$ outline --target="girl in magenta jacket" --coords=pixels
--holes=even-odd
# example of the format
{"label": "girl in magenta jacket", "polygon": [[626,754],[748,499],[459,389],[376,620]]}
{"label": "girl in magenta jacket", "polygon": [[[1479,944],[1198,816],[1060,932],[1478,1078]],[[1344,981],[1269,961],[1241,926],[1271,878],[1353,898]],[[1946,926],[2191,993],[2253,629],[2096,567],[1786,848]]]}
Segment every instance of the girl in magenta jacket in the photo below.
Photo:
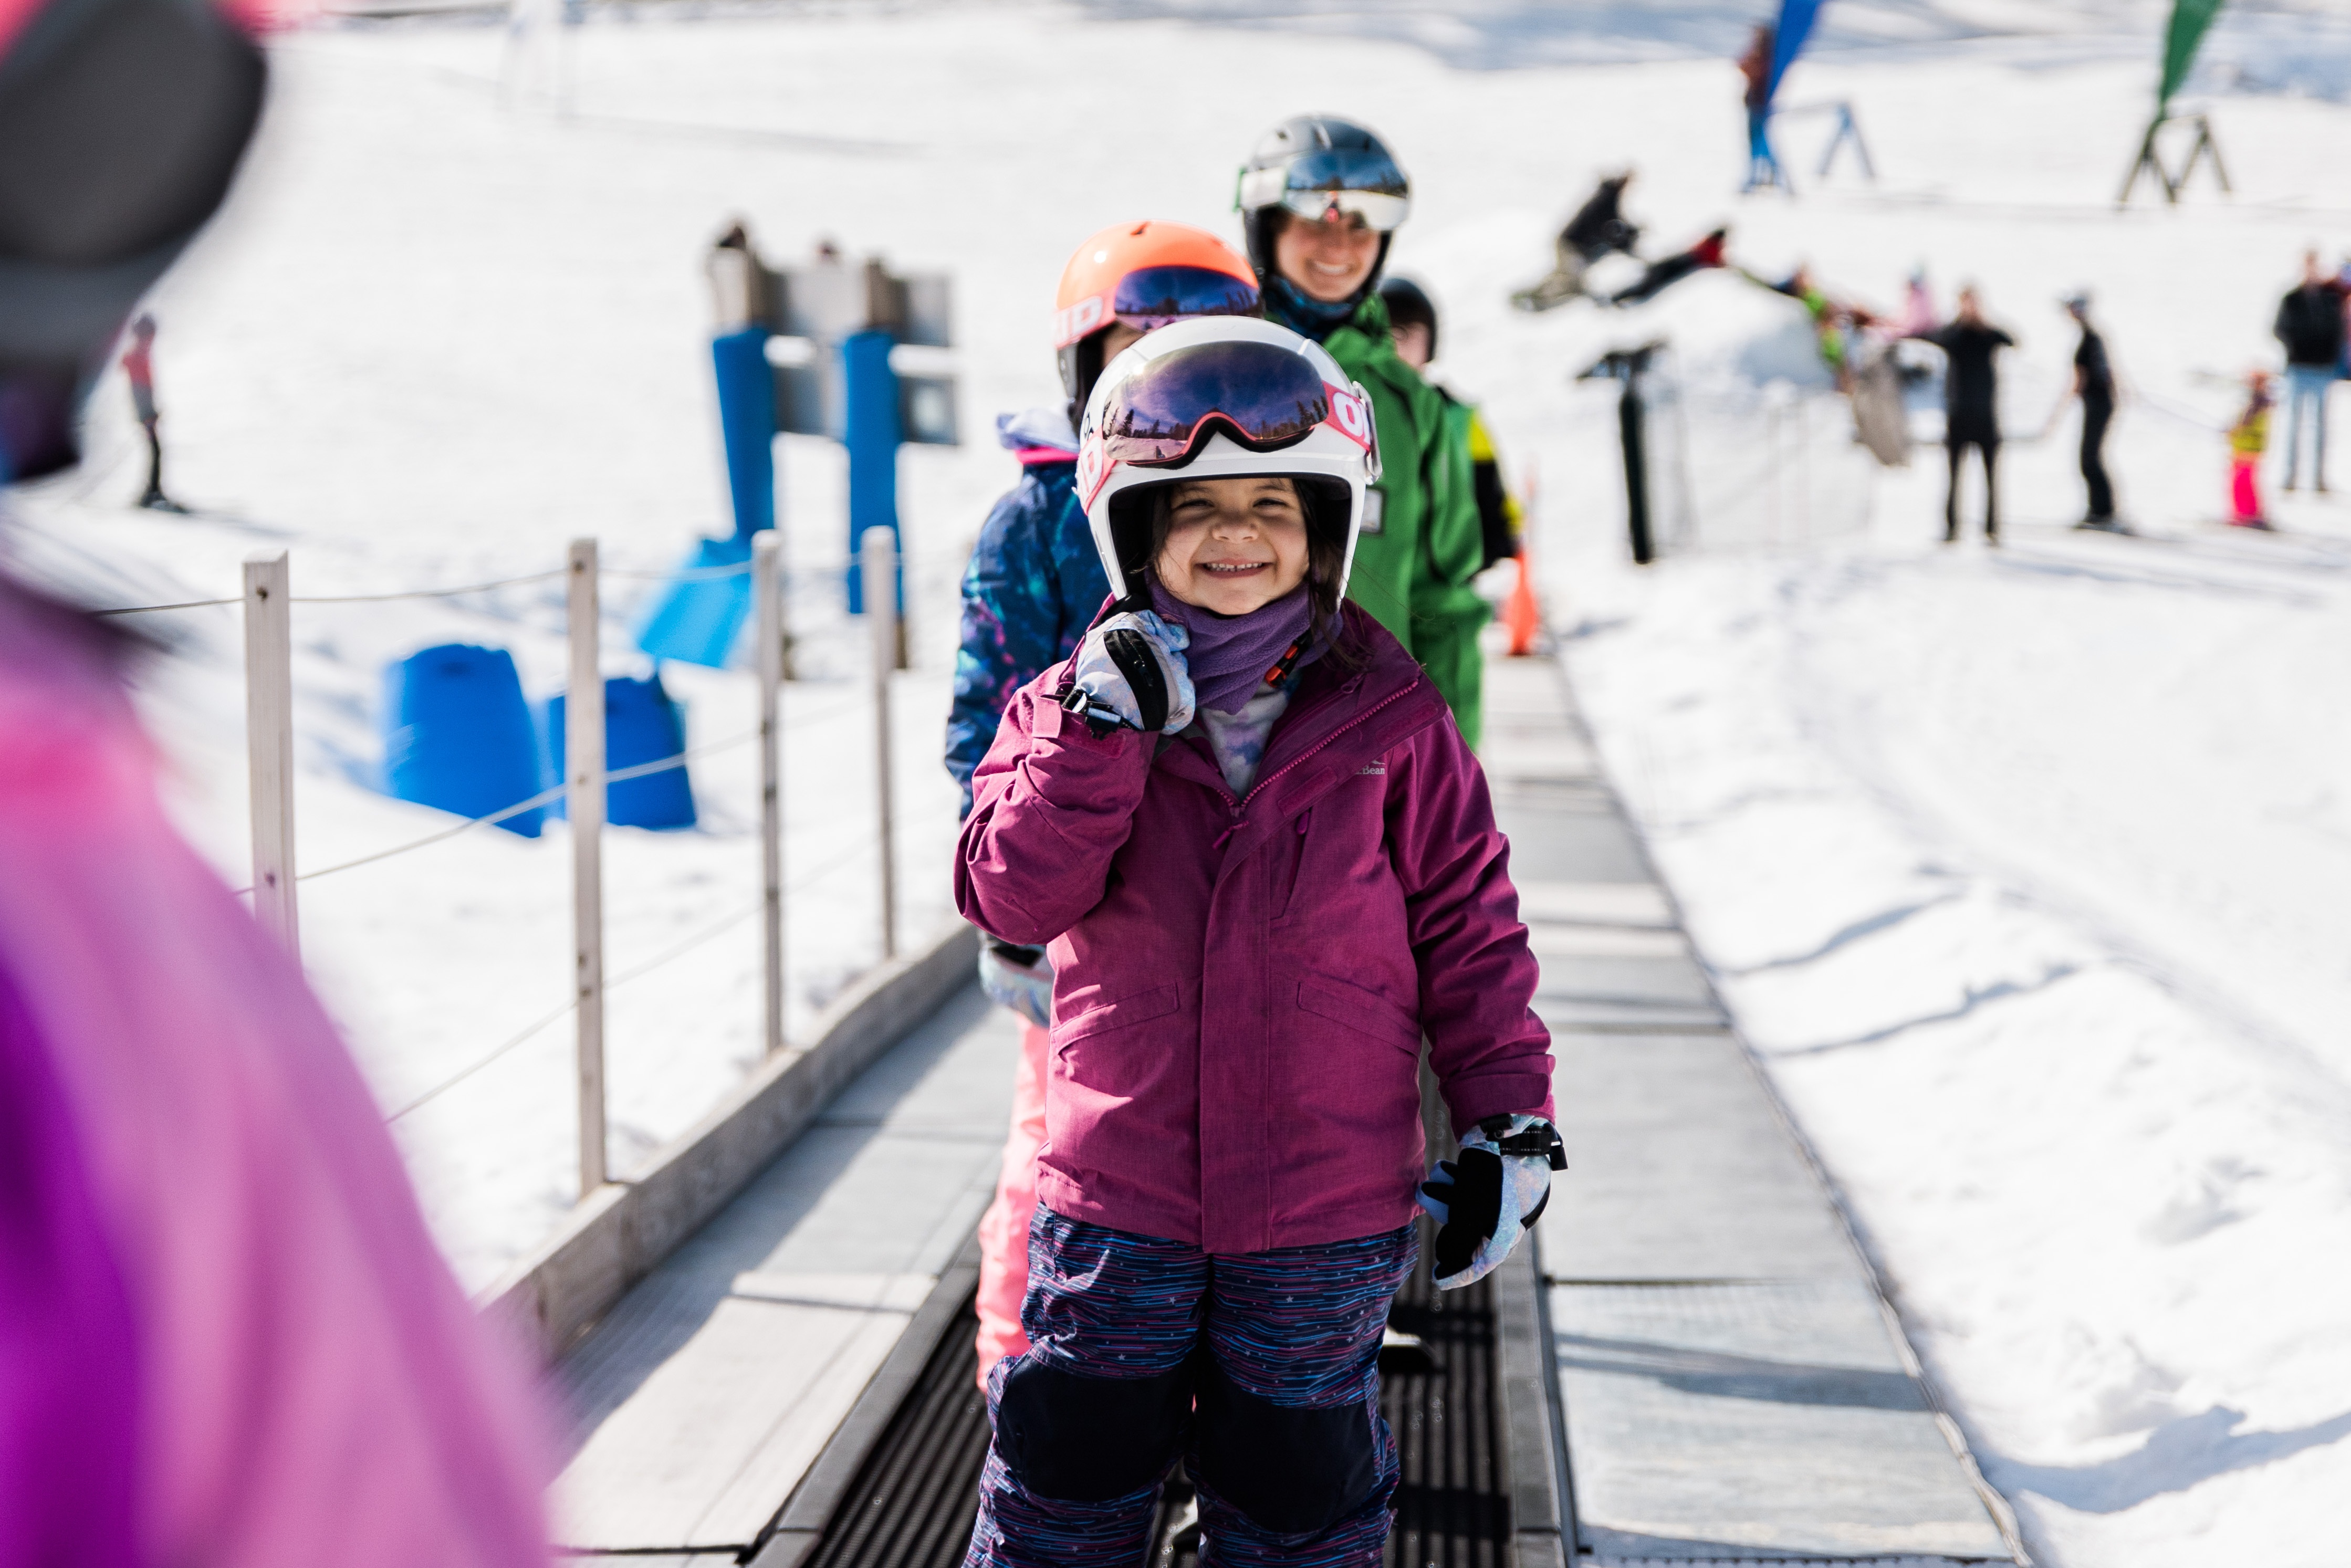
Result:
{"label": "girl in magenta jacket", "polygon": [[1497,1267],[1541,1209],[1555,1166],[1547,1034],[1529,1007],[1537,977],[1481,772],[1429,681],[1391,636],[1342,598],[1365,487],[1378,472],[1368,402],[1322,349],[1271,323],[1231,319],[1185,323],[1153,333],[1105,369],[1081,425],[1078,486],[1118,600],[1070,658],[1019,692],[977,775],[956,871],[961,910],[992,936],[1052,951],[1054,1020],[1024,1328],[1032,1344],[989,1377],[994,1433],[968,1563],[1041,1567],[1139,1560],[1161,1479],[1180,1452],[1199,1491],[1206,1554],[1223,1563],[1376,1564],[1388,1527],[1395,1449],[1378,1411],[1375,1357],[1390,1299],[1415,1260],[1414,1204],[1424,1169],[1416,1064],[1423,1038],[1462,1148],[1422,1186],[1418,1201],[1440,1220],[1433,1270],[1440,1288],[1463,1286]]}

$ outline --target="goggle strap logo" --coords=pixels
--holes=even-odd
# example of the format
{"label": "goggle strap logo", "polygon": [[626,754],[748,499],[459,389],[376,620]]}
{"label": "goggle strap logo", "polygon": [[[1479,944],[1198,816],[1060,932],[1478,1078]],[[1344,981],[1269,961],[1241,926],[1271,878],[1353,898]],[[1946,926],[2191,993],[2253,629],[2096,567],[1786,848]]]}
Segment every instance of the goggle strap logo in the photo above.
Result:
{"label": "goggle strap logo", "polygon": [[1099,440],[1088,440],[1080,455],[1076,476],[1082,506],[1090,508],[1093,500],[1102,488],[1109,476],[1109,465]]}
{"label": "goggle strap logo", "polygon": [[1350,391],[1343,390],[1325,382],[1331,406],[1331,413],[1328,423],[1349,439],[1368,452],[1372,447],[1374,436],[1371,412],[1366,402]]}
{"label": "goggle strap logo", "polygon": [[1083,299],[1060,312],[1057,329],[1057,339],[1060,345],[1068,346],[1099,327],[1105,319],[1109,298],[1105,291]]}

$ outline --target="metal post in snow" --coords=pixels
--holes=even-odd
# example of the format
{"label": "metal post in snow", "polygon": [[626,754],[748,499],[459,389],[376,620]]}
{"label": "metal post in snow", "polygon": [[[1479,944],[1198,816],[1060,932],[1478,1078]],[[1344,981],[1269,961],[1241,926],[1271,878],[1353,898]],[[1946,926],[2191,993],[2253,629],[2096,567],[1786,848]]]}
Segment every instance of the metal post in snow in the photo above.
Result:
{"label": "metal post in snow", "polygon": [[298,956],[299,939],[296,891],[291,702],[289,566],[287,551],[252,555],[244,563],[245,644],[254,908],[256,919]]}
{"label": "metal post in snow", "polygon": [[883,957],[886,960],[895,956],[895,904],[893,806],[890,683],[899,647],[894,587],[897,570],[893,531],[877,525],[865,530],[861,539],[863,599],[872,638],[879,822],[880,896]]}
{"label": "metal post in snow", "polygon": [[772,528],[754,536],[752,559],[761,785],[761,872],[763,894],[763,1041],[767,1055],[781,1051],[784,1042],[783,918],[782,902],[779,686],[785,674],[780,541]]}
{"label": "metal post in snow", "polygon": [[606,1183],[606,1144],[601,839],[606,813],[604,685],[601,675],[598,545],[593,538],[572,541],[568,559],[569,670],[566,703],[566,800],[573,849],[576,1031],[580,1195],[583,1199]]}

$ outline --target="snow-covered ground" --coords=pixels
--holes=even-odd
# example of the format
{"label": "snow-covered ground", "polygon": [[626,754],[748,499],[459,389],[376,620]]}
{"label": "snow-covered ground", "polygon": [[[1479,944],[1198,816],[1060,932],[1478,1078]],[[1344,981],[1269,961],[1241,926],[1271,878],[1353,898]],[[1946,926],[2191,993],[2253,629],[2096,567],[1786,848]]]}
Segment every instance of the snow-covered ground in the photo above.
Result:
{"label": "snow-covered ground", "polygon": [[[2151,0],[1838,0],[1786,98],[1853,103],[1882,179],[1813,175],[1825,121],[1793,119],[1784,132],[1802,198],[1741,197],[1735,49],[1761,5],[1029,4],[609,8],[568,37],[570,111],[500,101],[503,30],[481,17],[313,29],[281,40],[271,120],[229,214],[160,295],[159,375],[183,520],[130,511],[138,463],[120,385],[100,386],[91,465],[26,499],[14,549],[108,603],[232,593],[246,551],[290,548],[298,595],[373,593],[538,572],[588,534],[619,570],[657,571],[724,526],[699,255],[733,214],[787,259],[821,237],[956,277],[967,446],[902,460],[916,614],[899,711],[906,937],[943,916],[955,796],[935,762],[962,556],[1011,463],[984,441],[990,414],[1054,395],[1045,318],[1068,248],[1101,224],[1149,214],[1229,228],[1232,169],[1265,124],[1308,107],[1359,114],[1392,138],[1418,188],[1394,256],[1445,308],[1443,372],[1485,405],[1515,476],[1536,490],[1535,539],[1555,622],[1599,737],[1734,1008],[1865,1227],[1940,1383],[2043,1558],[2076,1568],[2336,1563],[2351,1479],[2349,964],[2351,510],[2296,497],[2277,538],[2220,533],[2230,377],[2275,356],[2267,324],[2305,244],[2351,245],[2351,21],[2314,2],[2231,7],[2200,81],[2238,194],[2114,211],[2143,123],[2165,6]],[[2004,551],[1939,546],[1939,455],[1881,474],[1845,445],[1813,378],[1793,308],[1726,275],[1696,278],[1638,312],[1515,315],[1504,299],[1548,267],[1550,234],[1601,170],[1638,166],[1630,208],[1661,251],[1729,221],[1735,256],[1769,277],[1807,259],[1832,289],[1890,307],[1922,262],[1941,298],[1970,277],[2022,345],[2010,359]],[[559,1009],[568,977],[568,860],[559,826],[536,843],[488,831],[303,885],[306,956],[391,1113]],[[612,994],[614,1156],[623,1171],[735,1082],[758,1051],[753,759],[741,745],[696,763],[701,831],[613,834],[607,859],[613,973],[684,951]],[[787,698],[794,1023],[874,958],[871,742],[859,633],[841,613],[842,458],[796,437],[781,448],[794,612],[809,668]],[[447,822],[371,790],[383,662],[449,639],[511,647],[535,698],[562,679],[560,589],[544,581],[465,599],[304,607],[296,612],[302,865],[330,865]],[[570,1198],[569,1029],[559,1018],[397,1124],[444,1244],[475,1283],[542,1236]],[[191,831],[235,882],[246,874],[239,651],[233,611],[186,611],[145,692]],[[1667,336],[1689,400],[1681,477],[1695,549],[1643,574],[1624,561],[1612,389],[1569,379],[1604,350]],[[2040,440],[2073,344],[2053,297],[2085,283],[2135,388],[2109,450],[2137,540],[2074,536],[2069,420]],[[741,674],[673,670],[698,745],[747,730],[753,694]],[[614,577],[606,656],[624,673],[641,578]],[[1769,482],[1769,420],[1809,427]],[[1714,547],[1760,533],[1833,543],[1735,553]],[[1834,495],[1835,528],[1788,501]]]}

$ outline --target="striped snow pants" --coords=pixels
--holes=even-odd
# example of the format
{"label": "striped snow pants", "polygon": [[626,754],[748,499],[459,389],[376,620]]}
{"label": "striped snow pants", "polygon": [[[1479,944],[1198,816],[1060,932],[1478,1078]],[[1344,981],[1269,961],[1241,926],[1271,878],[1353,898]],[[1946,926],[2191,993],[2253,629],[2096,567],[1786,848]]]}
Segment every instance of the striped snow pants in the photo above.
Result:
{"label": "striped snow pants", "polygon": [[994,1437],[983,1469],[979,1511],[965,1568],[1130,1568],[1143,1558],[1158,1490],[1177,1455],[1184,1455],[1200,1502],[1203,1568],[1375,1568],[1382,1561],[1398,1469],[1394,1439],[1379,1412],[1376,1358],[1391,1301],[1416,1260],[1414,1227],[1355,1240],[1235,1256],[1069,1219],[1040,1206],[1030,1229],[1030,1276],[1021,1318],[1032,1348],[999,1364],[988,1380]]}

